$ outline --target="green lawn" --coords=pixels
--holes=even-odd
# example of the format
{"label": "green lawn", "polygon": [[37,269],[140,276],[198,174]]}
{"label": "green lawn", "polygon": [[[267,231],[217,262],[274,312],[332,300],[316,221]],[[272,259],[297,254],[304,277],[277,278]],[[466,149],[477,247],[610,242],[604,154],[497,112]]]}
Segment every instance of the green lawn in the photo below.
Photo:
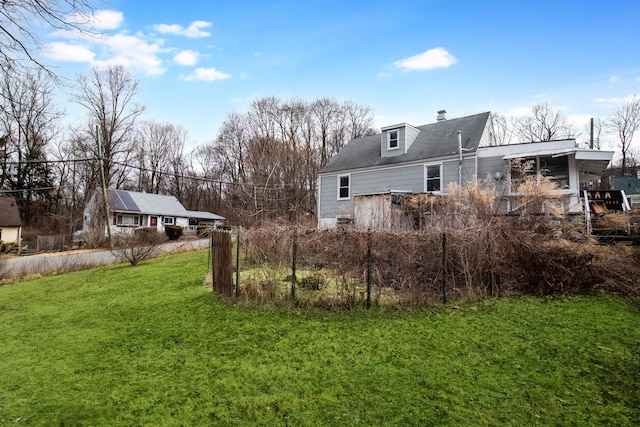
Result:
{"label": "green lawn", "polygon": [[143,262],[137,267],[119,265],[19,282],[0,288],[0,424],[129,426],[134,425],[311,425],[315,426],[384,425],[487,425],[637,425],[640,421],[640,317],[638,310],[613,297],[521,298],[420,310],[379,309],[334,313],[307,313],[281,309],[254,309],[232,305],[214,295],[201,284],[207,267],[206,252],[192,252]]}

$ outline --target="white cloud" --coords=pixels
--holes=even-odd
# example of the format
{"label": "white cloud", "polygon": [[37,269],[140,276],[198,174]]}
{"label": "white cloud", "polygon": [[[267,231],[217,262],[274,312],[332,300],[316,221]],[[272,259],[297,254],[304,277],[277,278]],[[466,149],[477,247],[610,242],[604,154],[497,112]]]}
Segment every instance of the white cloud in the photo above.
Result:
{"label": "white cloud", "polygon": [[199,59],[199,53],[195,51],[189,50],[184,50],[175,55],[173,59],[174,62],[185,66],[192,66],[196,65]]}
{"label": "white cloud", "polygon": [[104,60],[94,61],[94,65],[120,64],[142,72],[148,75],[159,75],[164,73],[166,69],[162,67],[162,60],[158,57],[162,50],[161,45],[154,43],[149,43],[139,36],[132,36],[121,33],[110,36],[105,36],[97,40],[98,44],[106,48],[111,58]]}
{"label": "white cloud", "polygon": [[70,44],[63,42],[52,42],[44,45],[44,53],[47,58],[60,61],[83,62],[91,62],[94,60],[95,54],[86,46],[74,44]]}
{"label": "white cloud", "polygon": [[231,77],[231,75],[217,70],[214,68],[196,68],[192,74],[185,76],[181,76],[182,80],[193,81],[198,81],[196,80],[211,82],[219,80],[223,80]]}
{"label": "white cloud", "polygon": [[81,14],[76,14],[71,19],[74,23],[88,27],[97,30],[113,30],[119,28],[124,20],[124,16],[122,12],[107,10],[96,10],[93,15]]}
{"label": "white cloud", "polygon": [[591,119],[594,115],[582,114],[574,114],[572,115],[568,115],[567,118],[569,122],[573,124],[576,128],[581,128],[589,124]]}
{"label": "white cloud", "polygon": [[377,77],[380,78],[390,78],[391,76],[391,74],[386,72],[382,72],[378,73]]}
{"label": "white cloud", "polygon": [[619,77],[617,76],[612,76],[609,81],[612,83],[617,83],[619,81]]}
{"label": "white cloud", "polygon": [[438,47],[408,58],[397,61],[392,64],[396,67],[400,69],[404,72],[424,70],[428,70],[438,68],[447,68],[456,63],[457,59],[445,49],[441,47]]}
{"label": "white cloud", "polygon": [[528,117],[532,115],[531,111],[531,107],[517,107],[507,112],[506,115],[512,117]]}
{"label": "white cloud", "polygon": [[176,24],[158,24],[153,27],[155,30],[162,34],[171,34],[176,35],[185,36],[189,38],[197,38],[206,37],[210,35],[210,33],[201,29],[207,28],[213,25],[209,22],[205,21],[194,21],[188,26],[190,27],[185,28],[180,25]]}
{"label": "white cloud", "polygon": [[623,98],[618,97],[606,98],[598,98],[594,99],[595,104],[596,103],[603,104],[620,104],[628,102],[632,102],[638,99],[640,99],[640,95],[639,94],[635,94],[633,95],[629,95]]}

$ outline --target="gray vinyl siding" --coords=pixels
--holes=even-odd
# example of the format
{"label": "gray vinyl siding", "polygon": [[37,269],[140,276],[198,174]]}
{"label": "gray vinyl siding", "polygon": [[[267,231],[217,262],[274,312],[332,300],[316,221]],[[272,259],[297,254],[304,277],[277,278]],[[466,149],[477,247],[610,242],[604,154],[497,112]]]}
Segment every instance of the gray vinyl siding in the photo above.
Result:
{"label": "gray vinyl siding", "polygon": [[406,140],[407,149],[411,146],[416,139],[420,132],[420,130],[411,126],[407,126],[406,129],[407,131]]}
{"label": "gray vinyl siding", "polygon": [[403,167],[392,168],[356,173],[352,173],[352,195],[365,194],[372,194],[385,192],[393,190],[398,191],[422,192],[424,186],[423,181],[424,173],[423,166],[419,164]]}
{"label": "gray vinyl siding", "polygon": [[[381,157],[391,157],[395,156],[404,155],[406,151],[406,130],[404,126],[400,126],[392,129],[385,130],[382,134],[381,141]],[[398,149],[389,150],[387,149],[388,145],[388,133],[394,131],[398,131]]]}
{"label": "gray vinyl siding", "polygon": [[409,166],[356,172],[350,172],[350,200],[338,200],[337,193],[337,176],[345,174],[325,175],[320,177],[320,196],[318,217],[322,218],[353,214],[354,195],[374,194],[392,191],[403,191],[419,193],[424,191],[424,167],[421,163]]}
{"label": "gray vinyl siding", "polygon": [[[443,185],[442,192],[446,191],[449,184],[459,182],[459,174],[458,170],[459,160],[452,160],[443,162]],[[463,185],[469,181],[475,179],[476,175],[476,162],[475,157],[464,158],[462,165],[462,171]]]}

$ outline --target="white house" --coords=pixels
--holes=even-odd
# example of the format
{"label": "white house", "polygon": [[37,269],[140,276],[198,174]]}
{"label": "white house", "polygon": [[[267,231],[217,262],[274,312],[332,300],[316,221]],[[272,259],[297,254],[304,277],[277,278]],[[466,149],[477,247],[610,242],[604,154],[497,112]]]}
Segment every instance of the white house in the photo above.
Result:
{"label": "white house", "polygon": [[18,207],[14,197],[0,197],[0,241],[4,243],[15,243],[19,249],[20,247],[22,226]]}
{"label": "white house", "polygon": [[[177,225],[183,227],[185,231],[194,230],[200,225],[216,226],[222,223],[226,218],[209,212],[197,211],[189,211],[173,196],[162,195],[112,189],[107,189],[107,200],[108,198],[112,230],[116,232],[127,232],[139,227],[153,227],[163,233],[165,225]],[[100,209],[102,190],[96,190],[84,210],[83,231],[89,231],[96,222],[94,216]]]}

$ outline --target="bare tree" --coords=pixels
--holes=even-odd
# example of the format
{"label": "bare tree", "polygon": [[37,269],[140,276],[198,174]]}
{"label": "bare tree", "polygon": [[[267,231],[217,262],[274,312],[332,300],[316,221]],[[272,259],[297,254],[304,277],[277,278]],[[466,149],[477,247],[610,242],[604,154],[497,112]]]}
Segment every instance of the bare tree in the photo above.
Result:
{"label": "bare tree", "polygon": [[98,137],[102,145],[106,186],[119,188],[124,185],[127,178],[127,171],[123,164],[127,164],[134,158],[135,152],[133,145],[136,135],[136,122],[140,115],[144,112],[145,108],[135,102],[134,98],[140,92],[140,84],[124,66],[116,65],[105,68],[92,68],[88,73],[77,75],[78,86],[72,100],[88,109],[88,119],[84,129],[76,131],[77,138],[82,144],[82,149],[92,157],[99,157],[97,150],[97,143]]}
{"label": "bare tree", "polygon": [[507,117],[498,113],[496,113],[491,115],[492,123],[494,134],[494,138],[497,145],[507,145],[513,143],[515,139],[513,122]]}
{"label": "bare tree", "polygon": [[38,24],[51,30],[62,31],[87,32],[83,27],[94,11],[89,0],[1,0],[0,5],[0,68],[5,72],[17,73],[26,68],[32,70],[36,69],[47,72],[53,78],[54,73],[41,62],[36,53],[41,50],[42,44],[35,30]]}
{"label": "bare tree", "polygon": [[58,130],[58,121],[62,113],[55,104],[52,82],[43,70],[14,75],[1,73],[0,90],[0,136],[2,136],[2,172],[0,176],[0,188],[16,191],[15,195],[25,224],[31,226],[40,225],[52,202],[53,177],[51,169],[47,163],[47,147],[50,141],[56,137]]}
{"label": "bare tree", "polygon": [[188,135],[184,128],[168,123],[162,123],[154,121],[146,121],[141,124],[136,141],[136,151],[137,163],[139,168],[137,190],[158,194],[166,193],[176,180],[175,174],[184,172],[182,165],[184,146]]}
{"label": "bare tree", "polygon": [[552,140],[573,138],[576,133],[562,112],[558,110],[554,110],[553,106],[545,103],[531,107],[531,115],[515,119],[513,123],[516,137],[522,142],[552,141]]}
{"label": "bare tree", "polygon": [[629,155],[631,154],[631,146],[635,133],[640,125],[640,95],[634,95],[622,104],[613,112],[608,121],[609,128],[616,133],[620,150],[622,156],[621,163],[621,172],[624,177],[628,166]]}
{"label": "bare tree", "polygon": [[226,205],[221,214],[230,218],[240,212],[239,222],[247,225],[264,220],[297,222],[305,216],[316,212],[317,172],[327,161],[351,139],[372,133],[373,114],[371,109],[351,102],[340,103],[330,98],[323,98],[309,102],[298,100],[283,101],[273,96],[254,100],[246,114],[231,113],[224,122],[216,139],[210,144],[211,148],[202,150],[199,155],[216,153],[217,157],[214,169],[219,179],[228,182],[223,195]]}

